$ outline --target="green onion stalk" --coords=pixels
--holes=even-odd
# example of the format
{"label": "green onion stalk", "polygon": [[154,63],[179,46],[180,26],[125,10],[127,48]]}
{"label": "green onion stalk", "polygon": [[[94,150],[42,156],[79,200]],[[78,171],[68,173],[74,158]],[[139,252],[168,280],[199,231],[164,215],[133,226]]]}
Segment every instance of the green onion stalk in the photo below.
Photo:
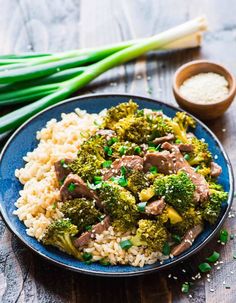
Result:
{"label": "green onion stalk", "polygon": [[24,54],[21,56],[7,55],[0,57],[0,85],[0,105],[16,104],[26,102],[33,102],[10,113],[0,118],[0,134],[13,129],[19,126],[31,116],[46,108],[63,100],[85,86],[100,75],[113,67],[123,64],[140,56],[152,50],[163,49],[170,47],[180,46],[182,41],[189,41],[189,37],[198,34],[206,29],[206,19],[203,17],[199,17],[155,36],[141,40],[130,41],[97,49],[91,49],[74,51],[58,54],[46,54],[30,55]]}

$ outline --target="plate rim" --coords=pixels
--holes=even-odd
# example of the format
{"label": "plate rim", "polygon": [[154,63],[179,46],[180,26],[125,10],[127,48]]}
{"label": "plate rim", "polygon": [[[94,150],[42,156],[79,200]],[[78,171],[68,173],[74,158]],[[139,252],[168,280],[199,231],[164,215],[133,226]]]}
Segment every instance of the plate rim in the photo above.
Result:
{"label": "plate rim", "polygon": [[175,110],[185,112],[195,119],[213,138],[218,144],[221,152],[226,160],[229,173],[229,181],[230,189],[227,204],[228,204],[225,212],[215,228],[207,237],[204,241],[200,243],[197,247],[169,263],[160,265],[159,267],[148,268],[148,269],[143,268],[139,271],[119,272],[105,272],[79,268],[74,266],[65,264],[50,257],[39,251],[30,244],[23,238],[10,221],[7,214],[0,202],[0,214],[4,222],[10,231],[22,242],[36,254],[50,262],[62,268],[76,272],[95,276],[106,277],[127,277],[144,275],[163,270],[171,267],[195,254],[200,250],[212,239],[213,239],[223,224],[233,203],[234,187],[234,176],[231,162],[223,146],[215,134],[211,130],[210,128],[197,118],[188,112],[178,107],[160,100],[144,96],[127,93],[96,93],[94,94],[86,94],[81,96],[77,96],[66,99],[48,107],[37,113],[24,122],[20,127],[16,129],[4,145],[0,155],[0,164],[8,147],[18,133],[33,120],[45,112],[58,106],[75,101],[79,101],[90,98],[105,97],[125,97],[143,99],[148,102],[159,104],[162,104]]}

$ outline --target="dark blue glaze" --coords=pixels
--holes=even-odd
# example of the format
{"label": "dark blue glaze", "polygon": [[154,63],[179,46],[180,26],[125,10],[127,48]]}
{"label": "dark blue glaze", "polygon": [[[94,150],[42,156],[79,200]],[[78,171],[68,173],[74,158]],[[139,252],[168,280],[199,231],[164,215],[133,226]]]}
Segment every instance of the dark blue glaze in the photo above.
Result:
{"label": "dark blue glaze", "polygon": [[223,172],[218,180],[229,193],[228,203],[224,203],[219,220],[214,226],[207,226],[203,233],[197,239],[189,250],[178,257],[167,260],[162,264],[147,265],[142,268],[129,266],[103,266],[99,264],[95,264],[87,265],[53,248],[43,246],[32,237],[27,236],[24,224],[15,216],[12,213],[15,208],[14,204],[18,197],[22,186],[14,176],[14,172],[16,168],[21,168],[24,164],[23,157],[28,151],[32,151],[37,145],[36,132],[45,126],[46,122],[52,118],[60,119],[61,113],[67,113],[71,112],[76,108],[85,109],[91,113],[97,113],[106,107],[108,108],[122,102],[128,101],[131,97],[142,108],[160,109],[168,116],[173,117],[178,109],[157,101],[142,97],[126,95],[116,95],[107,94],[103,95],[92,95],[73,98],[50,108],[33,117],[18,129],[9,140],[4,149],[1,156],[0,171],[0,178],[1,182],[0,193],[0,207],[2,215],[10,230],[18,236],[27,246],[35,251],[42,256],[57,264],[76,271],[96,275],[121,276],[128,276],[142,274],[170,266],[191,255],[200,249],[209,239],[213,237],[223,223],[232,202],[233,192],[233,176],[231,167],[228,158],[219,142],[209,129],[198,120],[195,135],[199,138],[204,138],[209,145],[209,148],[213,155],[217,157],[216,162],[223,167]]}

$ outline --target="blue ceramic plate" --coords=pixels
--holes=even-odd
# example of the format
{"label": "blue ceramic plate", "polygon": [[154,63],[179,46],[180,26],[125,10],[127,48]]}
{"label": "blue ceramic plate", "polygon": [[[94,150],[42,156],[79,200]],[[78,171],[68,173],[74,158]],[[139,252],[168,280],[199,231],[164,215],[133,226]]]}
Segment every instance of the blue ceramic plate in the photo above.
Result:
{"label": "blue ceramic plate", "polygon": [[143,97],[119,94],[99,94],[73,98],[51,107],[45,110],[33,117],[20,127],[11,137],[2,152],[1,158],[0,171],[1,186],[0,189],[0,207],[1,213],[6,223],[12,232],[30,248],[38,254],[42,256],[56,264],[75,271],[94,275],[109,276],[128,276],[144,274],[159,270],[171,266],[195,253],[200,249],[216,234],[226,217],[232,202],[233,192],[233,178],[232,169],[228,157],[220,143],[212,132],[203,124],[197,120],[197,126],[195,131],[195,135],[200,138],[204,138],[209,145],[210,150],[224,170],[219,179],[225,190],[229,192],[229,197],[227,203],[224,203],[218,222],[213,226],[207,226],[202,234],[197,238],[192,247],[181,255],[172,259],[167,260],[162,264],[158,263],[151,265],[147,265],[142,268],[129,266],[104,266],[97,264],[87,265],[63,253],[56,249],[44,246],[31,237],[26,234],[24,224],[15,216],[12,213],[15,208],[14,204],[18,197],[22,186],[14,175],[15,168],[21,168],[24,164],[23,157],[28,151],[32,151],[38,143],[35,137],[37,131],[43,128],[48,120],[52,118],[60,119],[61,113],[69,113],[78,107],[91,113],[97,113],[104,109],[132,99],[139,104],[140,108],[161,109],[168,116],[173,117],[178,109],[174,107],[158,101]]}

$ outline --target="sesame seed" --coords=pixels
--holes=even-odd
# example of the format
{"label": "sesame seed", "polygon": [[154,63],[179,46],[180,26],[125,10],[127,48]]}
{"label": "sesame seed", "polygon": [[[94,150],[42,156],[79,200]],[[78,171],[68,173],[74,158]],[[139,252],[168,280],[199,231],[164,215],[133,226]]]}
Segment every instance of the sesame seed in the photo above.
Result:
{"label": "sesame seed", "polygon": [[186,270],[184,269],[181,270],[183,271],[181,272],[186,273]]}
{"label": "sesame seed", "polygon": [[173,276],[173,279],[175,280],[179,279],[175,276]]}
{"label": "sesame seed", "polygon": [[210,288],[210,291],[212,292],[216,291],[212,288]]}
{"label": "sesame seed", "polygon": [[226,129],[224,128],[223,127],[222,132],[226,132]]}

